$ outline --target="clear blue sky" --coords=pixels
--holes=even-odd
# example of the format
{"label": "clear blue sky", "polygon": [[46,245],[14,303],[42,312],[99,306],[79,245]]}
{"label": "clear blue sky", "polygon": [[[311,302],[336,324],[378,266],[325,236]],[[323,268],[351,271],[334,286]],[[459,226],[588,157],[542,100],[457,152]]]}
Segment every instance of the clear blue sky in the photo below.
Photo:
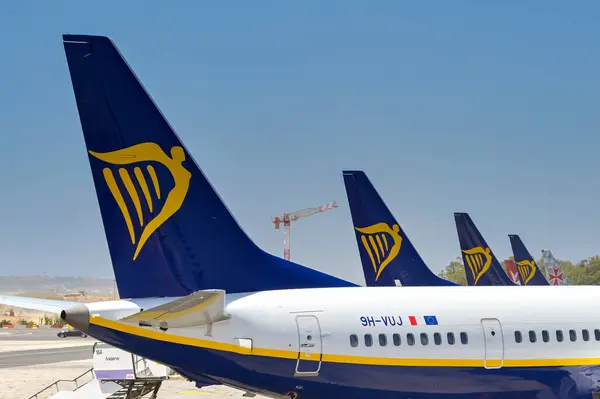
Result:
{"label": "clear blue sky", "polygon": [[5,2],[0,13],[0,183],[0,276],[33,274],[113,276],[62,45],[62,33],[91,33],[111,36],[245,230],[263,249],[281,256],[284,238],[269,222],[274,215],[337,200],[339,209],[297,222],[292,232],[292,260],[364,284],[341,174],[342,168],[364,169],[430,267],[437,272],[460,253],[453,217],[455,211],[469,212],[499,258],[511,255],[508,234],[518,233],[537,258],[542,248],[551,248],[558,258],[577,260],[600,253],[600,165],[598,158],[600,146],[600,54],[598,50],[600,3],[593,1],[419,1],[206,2],[122,1]]}

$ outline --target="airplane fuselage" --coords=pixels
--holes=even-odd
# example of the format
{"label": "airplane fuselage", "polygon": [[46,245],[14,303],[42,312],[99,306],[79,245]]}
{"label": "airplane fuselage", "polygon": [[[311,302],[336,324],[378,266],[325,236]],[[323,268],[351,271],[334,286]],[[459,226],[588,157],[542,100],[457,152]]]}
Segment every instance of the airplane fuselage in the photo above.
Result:
{"label": "airplane fuselage", "polygon": [[279,395],[294,391],[302,398],[343,397],[408,397],[412,398],[449,397],[556,398],[591,397],[591,392],[599,390],[600,373],[595,370],[600,363],[600,318],[595,316],[595,303],[600,297],[600,287],[518,287],[395,287],[308,289],[260,292],[229,301],[225,309],[230,318],[214,324],[208,337],[206,327],[153,330],[92,316],[88,328],[89,334],[113,345],[166,364],[191,376],[207,376],[220,382],[265,394]]}

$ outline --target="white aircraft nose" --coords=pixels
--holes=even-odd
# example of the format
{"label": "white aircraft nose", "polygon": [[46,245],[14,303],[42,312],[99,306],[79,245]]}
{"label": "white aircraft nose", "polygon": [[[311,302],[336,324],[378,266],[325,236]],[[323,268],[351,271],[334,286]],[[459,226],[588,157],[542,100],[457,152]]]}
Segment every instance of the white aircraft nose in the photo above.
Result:
{"label": "white aircraft nose", "polygon": [[60,317],[64,321],[81,331],[87,333],[89,325],[89,315],[90,315],[88,307],[83,304],[81,305],[77,305],[61,311]]}

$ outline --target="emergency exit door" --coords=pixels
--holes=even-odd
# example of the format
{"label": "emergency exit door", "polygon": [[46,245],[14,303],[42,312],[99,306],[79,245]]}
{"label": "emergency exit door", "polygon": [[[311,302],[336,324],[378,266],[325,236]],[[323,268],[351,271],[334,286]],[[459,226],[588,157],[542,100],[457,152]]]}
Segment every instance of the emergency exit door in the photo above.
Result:
{"label": "emergency exit door", "polygon": [[484,367],[488,369],[495,369],[503,367],[504,346],[502,328],[499,319],[489,319],[482,319],[481,321],[484,337],[485,350]]}
{"label": "emergency exit door", "polygon": [[322,350],[322,339],[320,325],[317,317],[312,315],[303,315],[295,317],[297,325],[299,342],[297,366],[296,365],[295,375],[304,376],[314,376],[318,375],[321,366]]}

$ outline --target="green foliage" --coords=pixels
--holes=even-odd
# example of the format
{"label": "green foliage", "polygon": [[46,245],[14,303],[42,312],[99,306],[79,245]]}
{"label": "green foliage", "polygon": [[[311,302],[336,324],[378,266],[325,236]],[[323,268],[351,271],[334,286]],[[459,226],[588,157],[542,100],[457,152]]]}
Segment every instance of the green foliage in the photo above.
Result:
{"label": "green foliage", "polygon": [[4,319],[0,321],[0,327],[4,325],[11,325],[11,322],[8,320]]}
{"label": "green foliage", "polygon": [[[600,256],[595,256],[582,260],[575,264],[571,261],[557,260],[569,280],[569,283],[573,285],[600,285]],[[461,285],[467,285],[465,272],[461,257],[458,257],[442,270],[438,274],[438,276]],[[536,262],[546,277],[546,266],[540,258]],[[506,272],[505,261],[501,261],[501,265]]]}
{"label": "green foliage", "polygon": [[450,264],[438,274],[442,278],[451,281],[460,285],[467,285],[467,282],[463,264],[462,265],[461,260],[458,256],[454,261],[450,262]]}
{"label": "green foliage", "polygon": [[31,327],[35,324],[35,322],[31,320],[21,319],[18,322],[19,325],[23,325],[30,328]]}

